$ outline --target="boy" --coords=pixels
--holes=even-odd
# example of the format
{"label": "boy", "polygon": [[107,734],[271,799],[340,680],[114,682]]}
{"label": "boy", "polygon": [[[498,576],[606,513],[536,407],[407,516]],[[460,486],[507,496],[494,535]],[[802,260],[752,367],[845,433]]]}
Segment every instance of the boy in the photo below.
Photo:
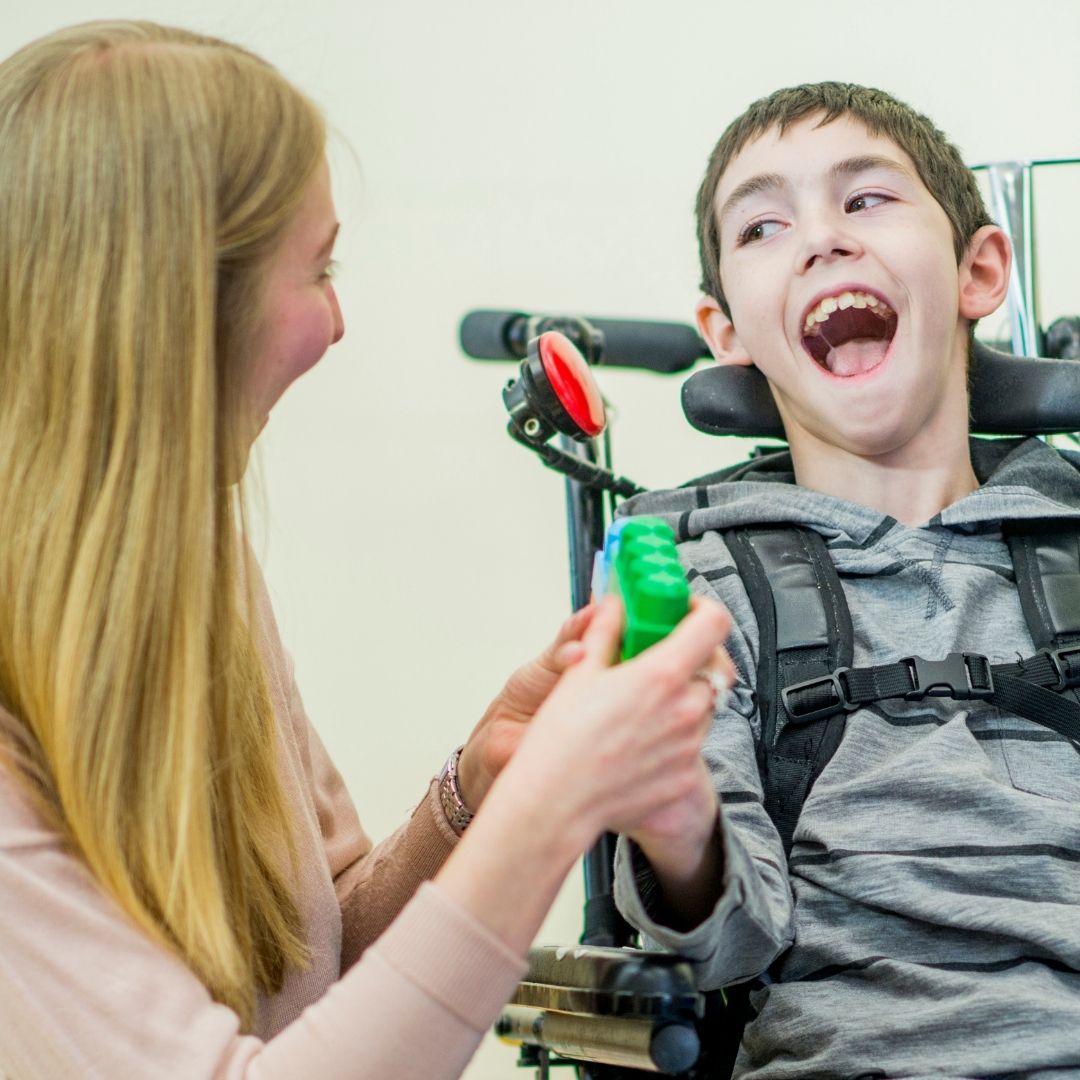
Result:
{"label": "boy", "polygon": [[1008,239],[990,221],[959,153],[927,119],[878,90],[828,83],[782,90],[751,106],[719,139],[699,195],[698,218],[705,295],[698,307],[698,325],[719,363],[757,365],[767,378],[785,427],[791,455],[746,465],[723,481],[641,496],[627,510],[664,516],[676,529],[693,587],[726,603],[736,623],[727,646],[740,675],[706,742],[699,784],[619,846],[615,894],[626,916],[652,941],[691,958],[706,989],[759,978],[735,1073],[738,1077],[1080,1077],[1080,753],[1068,738],[985,700],[876,700],[848,712],[841,739],[798,815],[790,852],[766,809],[759,760],[763,747],[758,678],[760,626],[734,556],[733,527],[792,523],[823,539],[851,617],[855,668],[965,651],[1002,663],[1035,653],[1002,523],[1080,520],[1080,475],[1071,461],[1037,440],[969,441],[967,372],[972,326],[1004,299],[1010,262]]}

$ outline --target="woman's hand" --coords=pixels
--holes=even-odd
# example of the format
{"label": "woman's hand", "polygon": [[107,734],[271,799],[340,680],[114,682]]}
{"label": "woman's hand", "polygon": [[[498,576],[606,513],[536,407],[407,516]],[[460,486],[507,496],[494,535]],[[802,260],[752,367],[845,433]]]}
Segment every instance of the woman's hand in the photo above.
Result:
{"label": "woman's hand", "polygon": [[589,613],[571,619],[542,659],[518,673],[478,727],[473,739],[499,747],[495,720],[506,721],[503,748],[517,749],[491,785],[485,804],[436,878],[442,888],[511,947],[524,953],[570,868],[604,830],[657,834],[668,829],[702,793],[701,741],[711,721],[715,695],[714,683],[700,673],[714,673],[730,684],[733,668],[720,647],[731,626],[726,610],[711,601],[698,601],[670,635],[628,662],[616,664],[622,632],[622,606],[616,598],[605,598]]}
{"label": "woman's hand", "polygon": [[537,657],[514,672],[474,729],[464,747],[458,766],[458,787],[464,801],[473,812],[478,809],[495,778],[513,755],[529,723],[567,668],[582,657],[584,650],[581,639],[596,609],[594,604],[589,604],[572,615],[564,622],[551,644]]}
{"label": "woman's hand", "polygon": [[692,813],[699,833],[708,834],[715,819],[715,797],[707,794],[699,751],[713,714],[715,688],[707,673],[729,684],[734,671],[721,646],[731,627],[727,611],[714,602],[695,598],[690,612],[667,637],[630,661],[615,664],[622,632],[622,607],[615,599],[601,601],[582,637],[580,657],[567,669],[536,714],[509,769],[524,783],[548,786],[551,797],[561,799],[591,838],[606,830],[659,836],[686,822]]}

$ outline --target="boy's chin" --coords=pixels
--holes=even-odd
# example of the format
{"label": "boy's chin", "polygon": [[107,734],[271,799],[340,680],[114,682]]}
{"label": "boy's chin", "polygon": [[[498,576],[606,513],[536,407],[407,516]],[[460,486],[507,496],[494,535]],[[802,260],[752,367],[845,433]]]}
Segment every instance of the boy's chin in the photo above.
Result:
{"label": "boy's chin", "polygon": [[862,459],[880,459],[901,453],[915,442],[924,428],[929,429],[934,408],[928,401],[923,409],[912,409],[910,401],[903,400],[898,396],[882,407],[882,401],[860,403],[845,401],[843,407],[829,408],[819,411],[799,410],[800,416],[784,416],[783,420],[789,443],[795,453],[818,453],[837,451]]}

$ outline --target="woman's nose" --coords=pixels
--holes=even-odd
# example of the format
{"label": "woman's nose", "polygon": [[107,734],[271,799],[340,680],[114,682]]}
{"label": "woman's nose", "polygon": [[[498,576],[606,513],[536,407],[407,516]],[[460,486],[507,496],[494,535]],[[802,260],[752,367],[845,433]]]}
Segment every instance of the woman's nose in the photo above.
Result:
{"label": "woman's nose", "polygon": [[332,338],[331,343],[335,344],[341,340],[343,336],[345,328],[341,308],[333,286],[330,287],[331,306],[333,322]]}

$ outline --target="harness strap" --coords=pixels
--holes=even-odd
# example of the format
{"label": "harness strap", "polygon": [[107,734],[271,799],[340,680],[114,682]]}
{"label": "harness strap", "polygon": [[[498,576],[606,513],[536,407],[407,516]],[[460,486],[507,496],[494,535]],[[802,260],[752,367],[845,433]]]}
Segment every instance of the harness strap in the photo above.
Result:
{"label": "harness strap", "polygon": [[866,704],[891,699],[922,700],[926,696],[985,701],[1048,728],[1080,744],[1080,574],[1080,530],[1074,522],[1012,522],[1005,527],[1025,619],[1038,653],[1015,662],[991,665],[987,657],[973,653],[952,653],[937,661],[914,656],[874,667],[852,668],[853,631],[843,589],[822,537],[814,530],[792,525],[736,527],[723,534],[751,602],[759,629],[757,698],[762,724],[759,757],[766,807],[790,855],[794,830],[806,796],[842,741],[847,714]]}
{"label": "harness strap", "polygon": [[1002,675],[996,678],[996,689],[993,702],[1007,711],[1020,715],[1056,732],[1076,744],[1080,744],[1080,705],[1066,696],[1013,676]]}
{"label": "harness strap", "polygon": [[1080,704],[1060,693],[1080,684],[1080,647],[1055,650],[1042,650],[1034,656],[1011,663],[991,665],[986,656],[970,653],[952,653],[937,661],[911,655],[891,664],[856,669],[840,668],[823,676],[786,687],[781,693],[792,724],[813,723],[836,712],[850,712],[864,705],[891,699],[920,700],[926,697],[945,697],[955,700],[983,700],[1047,727],[1072,740],[1080,742]]}
{"label": "harness strap", "polygon": [[[726,529],[723,534],[752,606],[759,629],[757,701],[762,724],[759,758],[766,808],[790,857],[794,832],[805,798],[842,741],[847,713],[867,701],[899,697],[917,700],[929,695],[984,700],[1045,726],[1080,744],[1080,707],[1074,687],[1080,687],[1080,525],[1025,523],[1006,530],[1025,619],[1038,652],[1032,657],[995,665],[979,654],[955,653],[935,662],[912,656],[891,664],[852,670],[854,643],[850,614],[839,578],[820,533],[793,525]],[[749,984],[726,989],[736,1009],[731,1021],[742,1028],[749,1013]]]}
{"label": "harness strap", "polygon": [[1080,640],[1080,530],[1074,522],[1051,521],[1007,522],[1003,530],[1011,553],[1021,602],[1028,627],[1037,649],[1057,649]]}
{"label": "harness strap", "polygon": [[1003,531],[1012,556],[1022,608],[1034,642],[1059,677],[1057,684],[1044,681],[1037,673],[1006,671],[1055,691],[1066,700],[1080,703],[1080,647],[1080,611],[1080,531],[1074,522],[1048,521],[1006,523]]}
{"label": "harness strap", "polygon": [[821,677],[853,661],[853,633],[849,610],[834,566],[821,535],[807,528],[784,525],[741,528],[725,531],[724,536],[747,592],[759,629],[757,696],[762,725],[759,762],[765,796],[765,807],[778,830],[787,853],[791,850],[794,830],[807,794],[843,739],[846,713],[832,710],[813,725],[793,724],[782,704],[782,690],[790,684]]}

